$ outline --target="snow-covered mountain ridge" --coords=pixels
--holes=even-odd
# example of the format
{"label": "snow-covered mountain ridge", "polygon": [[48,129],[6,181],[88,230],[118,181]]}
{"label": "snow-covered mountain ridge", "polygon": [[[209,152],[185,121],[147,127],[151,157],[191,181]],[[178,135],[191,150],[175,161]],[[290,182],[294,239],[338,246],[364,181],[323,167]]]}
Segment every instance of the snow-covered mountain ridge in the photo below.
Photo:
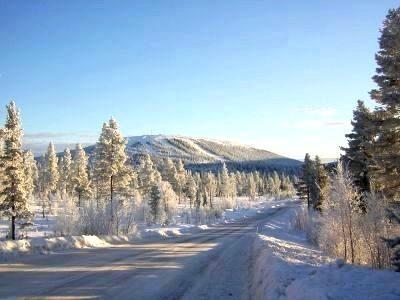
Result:
{"label": "snow-covered mountain ridge", "polygon": [[[212,170],[224,162],[233,169],[269,170],[274,169],[280,170],[285,169],[295,169],[299,167],[302,162],[268,151],[241,144],[204,138],[197,138],[175,135],[143,135],[126,137],[127,143],[126,150],[132,160],[137,162],[137,158],[145,154],[149,154],[155,159],[162,159],[168,157],[174,160],[180,159],[191,169]],[[90,145],[84,148],[88,154],[92,155],[96,145]]]}
{"label": "snow-covered mountain ridge", "polygon": [[148,153],[153,156],[160,157],[169,157],[173,159],[181,159],[186,162],[199,163],[207,163],[221,161],[238,161],[261,160],[276,158],[283,158],[282,156],[265,150],[258,149],[243,145],[230,142],[199,138],[171,135],[145,135],[139,136],[126,137],[128,142],[127,147],[128,152],[134,154],[141,154]]}

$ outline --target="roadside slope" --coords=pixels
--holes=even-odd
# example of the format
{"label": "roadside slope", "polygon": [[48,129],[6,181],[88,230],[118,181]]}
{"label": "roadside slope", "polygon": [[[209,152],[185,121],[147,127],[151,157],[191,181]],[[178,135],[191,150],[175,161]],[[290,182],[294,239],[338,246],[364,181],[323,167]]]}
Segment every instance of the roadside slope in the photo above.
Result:
{"label": "roadside slope", "polygon": [[326,256],[319,250],[311,246],[307,241],[303,233],[290,230],[289,222],[294,210],[288,210],[283,214],[269,221],[261,228],[253,250],[257,259],[253,272],[253,285],[251,289],[253,298],[258,299],[282,300],[287,299],[321,300],[336,299],[363,300],[368,299],[372,300],[384,299],[389,300],[400,299],[400,274],[392,271],[379,271],[352,265],[343,264],[340,260],[335,260]]}

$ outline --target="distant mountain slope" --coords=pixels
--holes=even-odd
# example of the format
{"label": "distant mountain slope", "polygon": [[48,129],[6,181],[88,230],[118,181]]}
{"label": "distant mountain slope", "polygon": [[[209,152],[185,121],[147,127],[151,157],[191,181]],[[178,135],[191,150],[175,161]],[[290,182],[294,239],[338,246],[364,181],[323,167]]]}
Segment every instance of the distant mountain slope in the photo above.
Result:
{"label": "distant mountain slope", "polygon": [[159,159],[167,157],[174,159],[182,159],[185,164],[186,168],[197,171],[215,171],[220,169],[222,162],[225,162],[230,170],[248,170],[271,171],[275,170],[290,173],[298,173],[301,162],[268,151],[234,143],[201,138],[196,138],[180,136],[152,135],[127,137],[127,150],[131,157],[139,156],[148,153],[154,158]]}
{"label": "distant mountain slope", "polygon": [[232,143],[205,139],[176,136],[154,135],[147,135],[143,136],[128,137],[127,151],[132,154],[141,154],[148,153],[151,155],[159,157],[168,157],[185,160],[185,162],[198,163],[206,163],[222,161],[238,161],[261,160],[276,158],[285,158],[281,156],[265,150],[261,150],[246,146]]}
{"label": "distant mountain slope", "polygon": [[[180,159],[184,162],[186,167],[193,170],[217,170],[221,167],[221,163],[225,162],[229,169],[270,171],[275,170],[296,173],[301,165],[301,162],[268,151],[230,142],[180,136],[156,135],[144,135],[127,137],[127,151],[132,160],[137,162],[137,158],[148,153],[156,160],[169,157],[175,160]],[[93,145],[85,147],[86,152],[92,156],[95,146]]]}

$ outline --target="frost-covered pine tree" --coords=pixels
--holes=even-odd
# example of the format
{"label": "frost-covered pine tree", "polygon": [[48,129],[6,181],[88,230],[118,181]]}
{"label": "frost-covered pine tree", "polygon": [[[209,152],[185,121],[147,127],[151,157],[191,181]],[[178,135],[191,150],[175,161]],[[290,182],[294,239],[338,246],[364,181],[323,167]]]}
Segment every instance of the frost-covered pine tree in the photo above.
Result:
{"label": "frost-covered pine tree", "polygon": [[147,154],[141,159],[138,172],[138,178],[140,190],[143,196],[144,195],[148,195],[153,185],[157,184],[161,179],[161,175],[160,174],[156,169],[152,160],[149,154]]}
{"label": "frost-covered pine tree", "polygon": [[187,176],[185,191],[185,193],[189,201],[189,207],[192,208],[195,200],[196,199],[197,187],[196,183],[191,173],[188,173]]}
{"label": "frost-covered pine tree", "polygon": [[31,203],[32,199],[33,201],[34,194],[37,189],[38,177],[38,170],[37,165],[32,152],[30,151],[26,151],[23,155],[24,174],[25,178],[25,187],[27,196]]}
{"label": "frost-covered pine tree", "polygon": [[329,193],[327,198],[322,204],[322,214],[324,219],[321,230],[321,243],[326,250],[333,251],[333,254],[344,259],[346,262],[349,261],[354,264],[356,256],[356,243],[357,239],[356,230],[358,213],[357,212],[358,208],[356,204],[358,203],[359,194],[354,185],[350,172],[339,162],[336,172],[332,178],[329,187]]}
{"label": "frost-covered pine tree", "polygon": [[81,203],[82,199],[86,199],[90,198],[91,194],[90,184],[88,174],[88,158],[84,150],[80,144],[77,144],[75,151],[71,169],[71,182],[74,190],[77,195],[78,199],[78,206],[81,207]]}
{"label": "frost-covered pine tree", "polygon": [[249,198],[249,199],[254,200],[256,196],[256,185],[253,176],[248,176],[247,181],[246,189],[246,193]]}
{"label": "frost-covered pine tree", "polygon": [[214,174],[210,172],[208,172],[204,177],[203,186],[208,199],[207,200],[208,203],[207,204],[211,207],[209,208],[213,208],[214,197],[216,192],[217,184],[217,182]]}
{"label": "frost-covered pine tree", "polygon": [[59,187],[60,193],[66,197],[70,197],[72,194],[73,185],[72,180],[72,175],[71,171],[72,163],[72,156],[70,151],[68,147],[64,151],[62,159],[60,159],[59,178]]}
{"label": "frost-covered pine tree", "polygon": [[177,175],[177,171],[175,166],[171,158],[165,158],[163,162],[163,168],[161,173],[163,181],[168,181],[171,185],[175,192],[179,191],[178,190]]}
{"label": "frost-covered pine tree", "polygon": [[48,200],[48,205],[51,211],[52,202],[51,198],[57,191],[58,183],[59,179],[58,164],[58,160],[55,149],[54,144],[50,141],[45,158],[45,188]]}
{"label": "frost-covered pine tree", "polygon": [[221,196],[224,197],[230,197],[231,193],[231,187],[230,180],[227,168],[225,162],[224,164],[223,162],[222,167],[220,174],[220,180],[219,184]]}
{"label": "frost-covered pine tree", "polygon": [[168,224],[172,222],[175,214],[178,202],[178,198],[172,187],[170,183],[165,181],[163,181],[159,183],[159,188],[161,199],[161,206],[160,211],[162,211],[160,214],[162,218],[161,221],[162,224]]}
{"label": "frost-covered pine tree", "polygon": [[[117,123],[114,118],[111,118],[108,123],[104,123],[100,136],[95,149],[93,175],[97,192],[97,197],[104,201],[110,201],[111,207],[113,207],[113,199],[123,197],[129,193],[130,181],[130,175],[129,168],[127,165],[127,158],[125,150],[126,146],[126,141],[121,134]],[[111,217],[113,218],[113,212]]]}
{"label": "frost-covered pine tree", "polygon": [[182,160],[178,160],[176,166],[176,172],[177,170],[176,179],[176,190],[175,190],[177,194],[179,199],[179,203],[181,203],[182,199],[183,191],[186,185],[186,172],[184,168],[184,164],[183,164]]}
{"label": "frost-covered pine tree", "polygon": [[6,133],[4,139],[4,150],[0,162],[4,173],[3,176],[2,186],[0,194],[2,199],[0,206],[0,209],[4,215],[11,217],[11,239],[16,240],[16,220],[19,219],[29,218],[31,214],[28,207],[28,199],[27,195],[23,161],[22,142],[22,138],[23,134],[21,126],[19,111],[12,100],[7,106],[7,115],[5,127]]}

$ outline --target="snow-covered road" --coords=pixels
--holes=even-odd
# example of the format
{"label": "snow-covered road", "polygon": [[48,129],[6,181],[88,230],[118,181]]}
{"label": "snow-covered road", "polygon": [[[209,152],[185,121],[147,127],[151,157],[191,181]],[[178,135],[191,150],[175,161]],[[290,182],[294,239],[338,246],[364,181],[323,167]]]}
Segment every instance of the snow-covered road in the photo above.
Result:
{"label": "snow-covered road", "polygon": [[98,297],[106,299],[114,298],[123,299],[250,299],[251,271],[254,260],[252,253],[257,231],[262,225],[285,211],[286,207],[276,207],[267,210],[255,216],[234,223],[221,225],[187,236],[165,240],[151,241],[117,245],[109,248],[69,250],[51,254],[21,257],[9,263],[0,263],[0,298],[15,297],[94,298]]}

